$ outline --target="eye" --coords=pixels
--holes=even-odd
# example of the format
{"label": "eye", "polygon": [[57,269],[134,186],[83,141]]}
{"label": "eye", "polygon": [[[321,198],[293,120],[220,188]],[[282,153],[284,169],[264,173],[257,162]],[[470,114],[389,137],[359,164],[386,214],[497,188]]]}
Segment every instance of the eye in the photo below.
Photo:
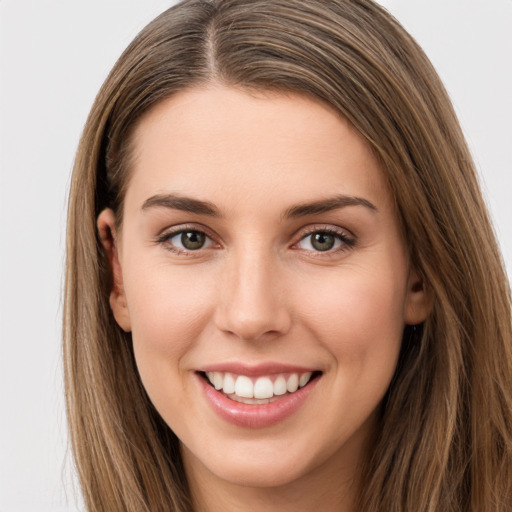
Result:
{"label": "eye", "polygon": [[307,234],[297,243],[297,247],[304,250],[318,252],[334,252],[345,247],[352,247],[355,242],[345,234],[331,230],[317,230]]}
{"label": "eye", "polygon": [[214,245],[213,241],[207,234],[202,231],[194,229],[188,229],[186,228],[164,234],[158,241],[165,244],[171,250],[178,253],[183,252],[196,251],[210,247]]}

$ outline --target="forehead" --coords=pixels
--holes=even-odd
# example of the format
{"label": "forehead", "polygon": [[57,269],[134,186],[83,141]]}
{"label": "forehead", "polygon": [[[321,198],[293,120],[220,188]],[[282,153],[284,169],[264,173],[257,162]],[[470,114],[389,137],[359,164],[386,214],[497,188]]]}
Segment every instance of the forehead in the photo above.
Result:
{"label": "forehead", "polygon": [[252,198],[266,202],[271,195],[277,195],[282,205],[307,200],[312,196],[339,194],[369,195],[382,201],[389,198],[389,190],[377,161],[366,143],[344,118],[324,103],[304,95],[248,91],[216,85],[184,91],[158,104],[138,123],[133,138],[132,174],[126,200],[136,195],[139,202],[151,194],[173,192],[208,196],[203,199]]}

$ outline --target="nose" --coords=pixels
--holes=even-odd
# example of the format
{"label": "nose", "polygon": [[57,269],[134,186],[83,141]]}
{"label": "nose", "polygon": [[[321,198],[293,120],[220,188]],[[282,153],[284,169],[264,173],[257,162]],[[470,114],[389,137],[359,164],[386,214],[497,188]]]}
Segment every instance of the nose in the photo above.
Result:
{"label": "nose", "polygon": [[217,328],[242,340],[251,341],[276,338],[287,333],[291,326],[291,318],[289,309],[286,304],[285,291],[281,285],[283,281],[279,271],[279,266],[266,255],[253,251],[247,250],[237,256],[235,254],[229,263],[229,268],[219,291],[220,302],[216,311],[215,319]]}

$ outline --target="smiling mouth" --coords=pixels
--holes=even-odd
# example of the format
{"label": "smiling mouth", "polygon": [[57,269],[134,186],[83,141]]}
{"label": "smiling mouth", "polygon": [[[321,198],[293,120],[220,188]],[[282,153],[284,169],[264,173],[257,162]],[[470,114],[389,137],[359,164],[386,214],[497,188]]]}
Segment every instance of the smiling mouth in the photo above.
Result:
{"label": "smiling mouth", "polygon": [[288,395],[292,395],[300,389],[305,387],[321,375],[320,371],[297,373],[287,373],[254,377],[226,372],[200,372],[200,374],[211,386],[232,400],[241,403],[259,405],[271,403],[280,399]]}

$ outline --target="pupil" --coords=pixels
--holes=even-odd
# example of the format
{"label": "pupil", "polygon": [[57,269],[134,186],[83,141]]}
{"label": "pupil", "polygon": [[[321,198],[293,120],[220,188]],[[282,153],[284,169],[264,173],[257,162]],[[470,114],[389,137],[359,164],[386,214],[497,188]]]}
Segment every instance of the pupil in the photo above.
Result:
{"label": "pupil", "polygon": [[194,231],[188,232],[183,232],[181,236],[181,241],[183,245],[186,249],[192,250],[196,250],[201,248],[204,244],[205,240],[205,235],[202,233]]}
{"label": "pupil", "polygon": [[326,251],[331,249],[334,247],[335,241],[334,236],[327,233],[315,233],[312,238],[312,245],[316,250],[321,251]]}

